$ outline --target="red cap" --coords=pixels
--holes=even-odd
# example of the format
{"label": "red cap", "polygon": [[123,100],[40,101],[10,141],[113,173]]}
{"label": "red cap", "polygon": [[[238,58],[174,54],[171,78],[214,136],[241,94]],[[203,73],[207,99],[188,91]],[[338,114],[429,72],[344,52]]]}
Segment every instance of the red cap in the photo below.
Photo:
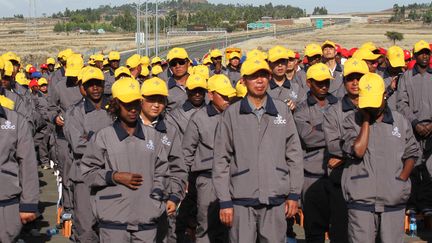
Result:
{"label": "red cap", "polygon": [[359,49],[355,47],[353,49],[352,47],[349,51],[349,57],[352,57],[354,53]]}
{"label": "red cap", "polygon": [[411,60],[407,65],[407,69],[412,70],[413,69],[415,64],[416,64],[416,60]]}
{"label": "red cap", "polygon": [[295,59],[300,59],[300,54],[297,52],[295,52]]}
{"label": "red cap", "polygon": [[387,54],[387,50],[381,47],[379,48],[378,48],[380,52],[381,55],[386,55]]}
{"label": "red cap", "polygon": [[341,55],[346,58],[349,58],[350,56],[350,55],[349,51],[345,48],[341,48]]}
{"label": "red cap", "polygon": [[341,54],[342,53],[342,49],[340,45],[339,44],[335,44],[336,46],[336,52]]}
{"label": "red cap", "polygon": [[38,86],[38,81],[36,79],[32,79],[29,83],[28,87],[29,85],[29,89],[30,88],[37,86]]}
{"label": "red cap", "polygon": [[29,69],[29,73],[33,73],[37,71],[35,67],[30,67]]}
{"label": "red cap", "polygon": [[40,68],[43,69],[48,69],[48,65],[44,63],[40,65]]}
{"label": "red cap", "polygon": [[302,64],[308,64],[308,60],[306,56],[304,57],[302,62],[304,63]]}
{"label": "red cap", "polygon": [[411,54],[409,50],[404,50],[404,60],[406,61],[410,59],[411,59]]}

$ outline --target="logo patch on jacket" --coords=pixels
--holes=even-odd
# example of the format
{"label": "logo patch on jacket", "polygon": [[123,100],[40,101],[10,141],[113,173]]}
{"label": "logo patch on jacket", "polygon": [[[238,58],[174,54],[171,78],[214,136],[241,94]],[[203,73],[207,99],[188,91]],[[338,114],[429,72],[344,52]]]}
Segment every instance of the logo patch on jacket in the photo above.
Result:
{"label": "logo patch on jacket", "polygon": [[165,135],[164,135],[161,140],[164,145],[170,146],[171,144],[171,142],[170,142],[168,137]]}
{"label": "logo patch on jacket", "polygon": [[275,119],[274,122],[274,124],[278,125],[282,125],[286,124],[286,119],[282,119],[284,118],[279,114],[278,115]]}
{"label": "logo patch on jacket", "polygon": [[13,130],[15,129],[15,125],[12,125],[12,123],[10,121],[6,120],[4,125],[1,125],[1,129],[4,130]]}
{"label": "logo patch on jacket", "polygon": [[400,138],[401,136],[400,132],[399,131],[398,127],[394,127],[393,132],[392,130],[392,135],[397,137]]}
{"label": "logo patch on jacket", "polygon": [[156,149],[155,148],[154,144],[152,140],[149,140],[146,145],[147,149],[152,150]]}
{"label": "logo patch on jacket", "polygon": [[295,100],[296,98],[297,100],[298,96],[296,92],[295,91],[291,91],[290,95],[289,95],[291,99]]}

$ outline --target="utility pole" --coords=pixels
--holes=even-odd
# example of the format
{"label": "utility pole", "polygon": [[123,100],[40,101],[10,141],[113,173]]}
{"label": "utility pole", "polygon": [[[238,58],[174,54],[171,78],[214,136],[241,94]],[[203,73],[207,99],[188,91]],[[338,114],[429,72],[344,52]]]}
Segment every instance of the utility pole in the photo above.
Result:
{"label": "utility pole", "polygon": [[155,19],[155,32],[154,30],[155,34],[155,56],[158,56],[159,48],[158,41],[159,43],[158,36],[159,29],[158,26],[158,0],[156,0],[156,4]]}
{"label": "utility pole", "polygon": [[136,42],[137,48],[137,54],[141,55],[141,27],[140,18],[141,14],[140,11],[140,7],[141,5],[140,0],[138,0],[136,8],[136,23],[137,27],[136,34],[136,38],[137,44]]}
{"label": "utility pole", "polygon": [[148,56],[149,54],[149,50],[148,43],[149,39],[148,36],[149,32],[148,25],[148,0],[147,0],[145,4],[145,55]]}

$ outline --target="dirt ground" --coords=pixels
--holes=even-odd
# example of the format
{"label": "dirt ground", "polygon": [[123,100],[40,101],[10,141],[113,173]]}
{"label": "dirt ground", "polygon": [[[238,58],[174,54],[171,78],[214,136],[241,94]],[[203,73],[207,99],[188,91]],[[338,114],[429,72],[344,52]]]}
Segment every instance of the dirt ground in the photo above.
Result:
{"label": "dirt ground", "polygon": [[404,40],[395,43],[405,49],[413,49],[413,44],[422,39],[428,42],[432,42],[432,28],[421,24],[413,23],[407,24],[351,24],[339,26],[334,26],[308,33],[303,33],[292,36],[267,37],[263,38],[246,41],[235,46],[240,46],[247,51],[261,46],[263,50],[267,50],[276,45],[281,45],[296,51],[302,53],[305,46],[310,43],[316,43],[320,44],[326,40],[331,40],[339,44],[345,48],[359,47],[363,43],[369,41],[374,42],[377,46],[387,48],[393,45],[392,41],[388,40],[384,34],[388,31],[396,31],[404,34]]}

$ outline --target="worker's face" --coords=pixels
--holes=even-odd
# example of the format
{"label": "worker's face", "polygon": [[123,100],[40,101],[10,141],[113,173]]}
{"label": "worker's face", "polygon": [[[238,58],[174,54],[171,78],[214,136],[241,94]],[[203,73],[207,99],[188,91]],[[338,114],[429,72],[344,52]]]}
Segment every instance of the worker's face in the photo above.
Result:
{"label": "worker's face", "polygon": [[227,96],[222,95],[214,91],[208,93],[209,97],[209,100],[211,100],[213,104],[219,112],[223,112],[229,106],[230,102],[230,98]]}
{"label": "worker's face", "polygon": [[129,103],[124,103],[118,100],[118,104],[120,109],[120,119],[126,123],[131,124],[136,122],[141,108],[141,102],[140,100],[136,100]]}
{"label": "worker's face", "polygon": [[244,76],[243,79],[244,83],[247,88],[248,92],[248,96],[249,95],[256,97],[263,97],[266,93],[268,86],[270,75],[266,70],[259,70],[253,74]]}
{"label": "worker's face", "polygon": [[214,65],[217,65],[222,63],[222,56],[218,56],[220,57],[213,57],[215,58],[212,57],[211,59]]}
{"label": "worker's face", "polygon": [[102,70],[103,68],[103,61],[95,61],[95,67],[96,67]]}
{"label": "worker's face", "polygon": [[189,65],[189,60],[187,59],[176,59],[178,58],[174,59],[169,62],[170,68],[172,72],[175,77],[182,77],[187,74],[188,69]]}
{"label": "worker's face", "polygon": [[366,64],[367,63],[369,70],[369,72],[374,73],[376,72],[378,65],[378,61],[377,59],[375,60],[365,60]]}
{"label": "worker's face", "polygon": [[101,100],[104,90],[104,81],[93,79],[88,81],[84,84],[84,86],[87,97],[91,99],[93,102],[97,102]]}
{"label": "worker's face", "polygon": [[110,67],[114,70],[116,70],[119,66],[120,61],[118,60],[113,60],[109,61],[109,63]]}
{"label": "worker's face", "polygon": [[423,49],[415,54],[415,55],[416,65],[417,63],[420,67],[424,68],[428,67],[430,58],[430,51],[426,49]]}
{"label": "worker's face", "polygon": [[311,93],[315,96],[319,98],[324,98],[327,96],[329,87],[330,85],[330,80],[328,79],[323,81],[319,81],[319,82],[312,79],[308,79],[310,80],[307,80],[307,85],[309,86]]}
{"label": "worker's face", "polygon": [[1,81],[1,86],[6,89],[9,90],[11,89],[11,84],[10,79],[6,78],[2,78]]}
{"label": "worker's face", "polygon": [[346,90],[348,94],[355,96],[358,96],[359,92],[359,81],[363,74],[359,73],[352,73],[345,77],[344,81],[344,85]]}
{"label": "worker's face", "polygon": [[230,65],[234,67],[238,67],[240,63],[240,59],[238,58],[234,58],[230,60]]}
{"label": "worker's face", "polygon": [[165,109],[167,101],[165,96],[159,95],[153,95],[151,96],[144,96],[141,102],[141,114],[151,121],[155,120],[163,111]]}
{"label": "worker's face", "polygon": [[39,91],[39,86],[32,86],[31,90],[33,91],[31,92],[35,92]]}
{"label": "worker's face", "polygon": [[48,70],[51,72],[55,71],[54,70],[55,65],[53,64],[49,64],[48,66]]}
{"label": "worker's face", "polygon": [[311,66],[317,63],[320,63],[321,61],[322,56],[320,55],[314,55],[316,56],[308,57],[307,56],[308,62],[308,64]]}
{"label": "worker's face", "polygon": [[294,70],[295,69],[296,69],[298,61],[298,60],[294,58],[290,58],[288,59],[287,68],[287,72],[290,72]]}
{"label": "worker's face", "polygon": [[285,75],[287,71],[288,59],[279,59],[274,62],[270,62],[270,68],[272,69],[272,73],[274,76],[281,77]]}
{"label": "worker's face", "polygon": [[330,59],[334,59],[336,55],[336,51],[334,47],[329,45],[327,45],[322,49],[323,53],[323,57],[328,60]]}
{"label": "worker's face", "polygon": [[47,85],[43,85],[39,87],[39,89],[42,93],[46,94],[44,93],[47,93],[47,90],[48,86]]}
{"label": "worker's face", "polygon": [[205,98],[206,90],[202,88],[196,88],[191,90],[187,89],[188,100],[196,107],[200,107],[203,103]]}

